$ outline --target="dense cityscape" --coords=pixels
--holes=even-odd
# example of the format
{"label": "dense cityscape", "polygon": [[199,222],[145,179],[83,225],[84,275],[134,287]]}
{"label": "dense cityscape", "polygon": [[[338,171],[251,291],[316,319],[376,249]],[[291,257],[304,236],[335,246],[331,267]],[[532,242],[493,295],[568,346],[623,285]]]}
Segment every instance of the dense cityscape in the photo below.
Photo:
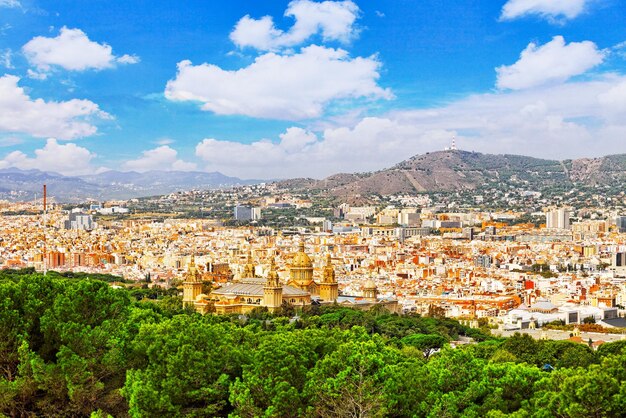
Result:
{"label": "dense cityscape", "polygon": [[417,418],[626,418],[626,19],[626,7],[618,0],[506,0],[484,1],[338,0],[79,2],[68,0],[0,0],[0,418]]}
{"label": "dense cityscape", "polygon": [[[618,196],[612,207],[549,206],[538,212],[490,211],[484,206],[480,195],[475,195],[471,207],[461,207],[462,197],[447,196],[448,204],[435,202],[427,195],[390,197],[390,205],[351,206],[345,203],[323,208],[315,197],[292,194],[272,184],[213,191],[178,193],[141,201],[88,202],[79,207],[56,205],[44,215],[40,202],[2,204],[2,212],[30,214],[2,216],[0,262],[2,268],[27,268],[110,274],[143,285],[165,292],[177,288],[181,296],[185,274],[193,256],[202,282],[207,282],[215,292],[248,278],[267,278],[272,261],[281,283],[288,284],[293,259],[301,243],[311,261],[311,280],[321,281],[328,255],[332,261],[340,297],[324,301],[317,288],[303,288],[312,298],[306,304],[320,301],[353,304],[366,299],[367,285],[375,284],[378,299],[397,301],[397,312],[426,314],[434,307],[442,310],[445,316],[458,319],[485,319],[497,330],[519,330],[559,321],[576,324],[588,321],[601,324],[607,330],[622,326],[626,296],[626,219],[623,196]],[[182,217],[167,211],[174,207],[181,213],[207,211],[202,218]],[[239,313],[246,313],[263,302],[248,303],[238,299]],[[535,207],[548,203],[535,192]],[[262,226],[268,215],[274,219],[274,226]],[[216,206],[224,218],[210,218]],[[211,294],[205,295],[207,303],[216,303]],[[199,202],[208,208],[194,207]]]}

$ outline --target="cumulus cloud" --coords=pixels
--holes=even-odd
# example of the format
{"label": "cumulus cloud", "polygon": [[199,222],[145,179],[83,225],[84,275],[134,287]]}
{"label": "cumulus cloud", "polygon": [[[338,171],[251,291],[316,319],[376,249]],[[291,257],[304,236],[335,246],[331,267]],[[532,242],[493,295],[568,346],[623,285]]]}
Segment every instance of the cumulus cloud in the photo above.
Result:
{"label": "cumulus cloud", "polygon": [[207,170],[215,170],[233,175],[249,178],[321,177],[340,172],[367,171],[380,169],[398,162],[414,154],[420,149],[431,149],[451,137],[455,133],[439,129],[424,129],[387,118],[370,117],[362,119],[355,127],[342,127],[326,130],[318,136],[314,133],[297,127],[292,127],[279,136],[280,140],[276,142],[264,139],[247,144],[231,141],[206,138],[196,146],[196,155],[207,163]]}
{"label": "cumulus cloud", "polygon": [[177,151],[170,147],[165,145],[149,150],[143,152],[141,157],[135,160],[128,161],[123,164],[123,168],[127,170],[142,172],[153,170],[182,171],[192,171],[196,169],[196,164],[184,161],[178,158]]}
{"label": "cumulus cloud", "polygon": [[564,19],[573,19],[582,13],[591,0],[509,0],[503,7],[501,17],[502,20],[510,20],[531,15],[537,15],[552,22],[558,22]]}
{"label": "cumulus cloud", "polygon": [[38,137],[48,137],[52,136],[61,139],[71,139],[93,135],[97,132],[97,127],[93,124],[93,120],[111,119],[110,115],[100,110],[98,105],[88,100],[74,99],[62,102],[47,102],[41,99],[31,99],[18,84],[20,78],[10,75],[0,76],[0,132],[23,133]]}
{"label": "cumulus cloud", "polygon": [[53,38],[38,36],[32,39],[21,48],[23,52],[31,65],[36,67],[40,74],[45,74],[55,66],[71,71],[100,70],[113,67],[116,63],[125,64],[133,64],[139,62],[138,56],[130,55],[115,56],[112,51],[112,47],[105,43],[98,43],[90,40],[82,30],[63,27],[60,31],[59,35]]}
{"label": "cumulus cloud", "polygon": [[574,42],[567,44],[562,36],[556,36],[549,42],[540,46],[532,42],[522,52],[518,61],[510,66],[502,66],[497,68],[497,86],[501,89],[511,89],[516,90],[534,87],[550,83],[565,81],[574,76],[582,74],[603,62],[604,54],[592,41]]}
{"label": "cumulus cloud", "polygon": [[31,169],[35,169],[60,173],[64,175],[77,175],[93,173],[95,170],[90,161],[96,156],[86,148],[78,146],[73,143],[59,144],[55,138],[49,138],[44,147],[34,151],[34,157],[30,157],[21,151],[14,151],[7,155],[4,159],[0,160],[0,168],[6,168],[13,167],[25,170]]}
{"label": "cumulus cloud", "polygon": [[202,109],[223,115],[242,115],[290,120],[306,119],[320,116],[328,103],[337,99],[378,98],[392,98],[391,92],[378,86],[377,81],[381,64],[376,57],[352,58],[343,50],[313,45],[302,49],[300,53],[291,55],[265,54],[259,57],[250,66],[234,71],[229,71],[210,64],[192,65],[191,61],[183,61],[178,64],[178,72],[176,78],[167,83],[165,94],[168,99],[181,101],[190,100],[202,103]]}
{"label": "cumulus cloud", "polygon": [[391,166],[415,154],[444,149],[456,137],[459,148],[491,153],[511,153],[557,159],[625,152],[623,139],[626,134],[625,101],[626,76],[607,76],[598,80],[555,85],[538,90],[503,91],[472,96],[443,106],[410,111],[396,111],[380,117],[363,118],[352,126],[330,127],[320,132],[313,132],[300,128],[291,128],[274,140],[262,139],[248,144],[211,138],[204,139],[196,146],[196,155],[205,162],[207,171],[217,170],[227,174],[250,178],[322,177],[339,172],[371,171]]}
{"label": "cumulus cloud", "polygon": [[282,48],[295,46],[300,44],[316,34],[320,34],[325,41],[337,40],[345,43],[356,36],[357,31],[354,24],[358,16],[359,10],[358,6],[351,1],[328,1],[318,2],[307,0],[296,0],[289,3],[285,16],[294,18],[296,23],[286,32],[276,28],[272,17],[266,16],[259,19],[252,18],[248,15],[241,18],[230,35],[230,39],[240,48],[249,47],[264,51],[277,50]]}

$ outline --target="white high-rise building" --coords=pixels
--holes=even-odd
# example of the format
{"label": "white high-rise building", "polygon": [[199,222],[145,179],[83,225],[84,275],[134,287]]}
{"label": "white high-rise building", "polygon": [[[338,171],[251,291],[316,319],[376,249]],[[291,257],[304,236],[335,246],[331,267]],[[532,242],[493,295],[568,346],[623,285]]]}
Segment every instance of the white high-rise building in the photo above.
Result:
{"label": "white high-rise building", "polygon": [[255,207],[247,205],[236,205],[234,209],[234,216],[236,220],[240,221],[244,221],[257,220],[261,219],[261,207]]}
{"label": "white high-rise building", "polygon": [[553,229],[570,229],[570,223],[569,221],[570,213],[568,209],[561,208],[546,212],[546,228]]}
{"label": "white high-rise building", "polygon": [[69,215],[68,219],[64,223],[64,229],[87,230],[91,230],[96,228],[96,224],[93,220],[92,215],[83,213],[73,210]]}

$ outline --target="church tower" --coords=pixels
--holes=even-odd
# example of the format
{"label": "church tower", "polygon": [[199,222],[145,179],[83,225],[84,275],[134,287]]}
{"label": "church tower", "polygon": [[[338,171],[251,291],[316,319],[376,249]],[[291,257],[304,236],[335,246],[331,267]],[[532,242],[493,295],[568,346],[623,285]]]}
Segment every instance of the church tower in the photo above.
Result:
{"label": "church tower", "polygon": [[251,251],[249,251],[246,265],[245,265],[243,273],[242,278],[252,278],[256,277],[255,272],[255,267],[253,262],[252,255]]}
{"label": "church tower", "polygon": [[332,264],[330,252],[326,257],[326,263],[323,270],[323,280],[320,286],[320,296],[322,300],[330,302],[335,302],[338,298],[338,284],[336,280],[334,268]]}
{"label": "church tower", "polygon": [[200,295],[202,291],[202,279],[201,274],[198,270],[195,264],[195,257],[192,253],[188,269],[185,275],[183,285],[183,306],[185,307],[189,306],[194,307],[194,304],[198,295]]}
{"label": "church tower", "polygon": [[378,293],[378,289],[376,285],[372,280],[368,280],[365,284],[365,285],[363,289],[363,297],[368,300],[372,302],[376,302],[377,301]]}
{"label": "church tower", "polygon": [[279,277],[277,272],[274,258],[271,258],[270,269],[267,278],[266,283],[263,289],[264,293],[264,301],[263,305],[268,308],[269,312],[275,312],[281,307],[282,303],[282,285],[280,284]]}

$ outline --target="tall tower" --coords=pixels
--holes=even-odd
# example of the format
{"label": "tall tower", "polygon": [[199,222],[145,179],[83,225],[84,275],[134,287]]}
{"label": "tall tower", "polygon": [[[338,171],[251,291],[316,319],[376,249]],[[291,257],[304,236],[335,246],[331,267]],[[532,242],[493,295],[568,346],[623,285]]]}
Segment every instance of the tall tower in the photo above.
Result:
{"label": "tall tower", "polygon": [[270,312],[275,312],[281,307],[282,303],[282,286],[280,283],[278,274],[276,271],[276,267],[274,258],[271,258],[270,269],[267,278],[266,283],[263,289],[264,293],[264,306],[267,307]]}
{"label": "tall tower", "polygon": [[247,262],[244,268],[243,274],[242,278],[252,278],[256,277],[255,272],[255,267],[253,262],[252,255],[251,251],[248,252]]}
{"label": "tall tower", "polygon": [[335,302],[338,298],[338,284],[336,280],[334,268],[332,264],[331,256],[329,252],[326,257],[326,263],[323,270],[323,280],[320,286],[320,297],[325,301],[331,302]]}
{"label": "tall tower", "polygon": [[42,259],[43,263],[43,271],[44,277],[47,273],[47,250],[46,245],[47,223],[47,186],[45,183],[43,186],[43,255]]}
{"label": "tall tower", "polygon": [[185,275],[185,279],[183,283],[183,306],[185,307],[189,306],[194,307],[195,302],[198,295],[202,294],[202,281],[201,274],[198,270],[195,264],[195,256],[192,254],[188,269]]}
{"label": "tall tower", "polygon": [[456,139],[453,135],[451,149],[453,151],[457,150],[456,143]]}

